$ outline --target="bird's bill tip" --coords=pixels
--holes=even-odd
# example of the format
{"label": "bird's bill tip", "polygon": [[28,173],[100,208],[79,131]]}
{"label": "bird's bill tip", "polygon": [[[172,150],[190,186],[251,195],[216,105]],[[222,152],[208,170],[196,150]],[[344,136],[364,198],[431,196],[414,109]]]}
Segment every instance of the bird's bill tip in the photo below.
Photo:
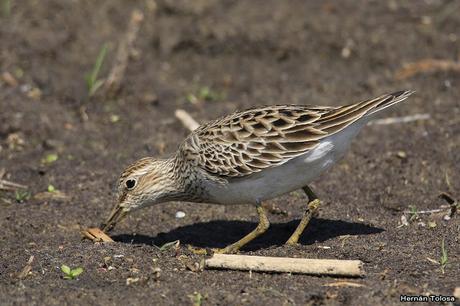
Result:
{"label": "bird's bill tip", "polygon": [[108,217],[105,222],[101,224],[101,228],[103,232],[108,232],[110,231],[126,216],[127,212],[120,204],[117,204],[113,209]]}

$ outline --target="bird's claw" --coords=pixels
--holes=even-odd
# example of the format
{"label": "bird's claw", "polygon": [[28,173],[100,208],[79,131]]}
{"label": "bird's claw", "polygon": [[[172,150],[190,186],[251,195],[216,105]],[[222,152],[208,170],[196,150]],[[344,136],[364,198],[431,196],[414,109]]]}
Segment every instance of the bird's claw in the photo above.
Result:
{"label": "bird's claw", "polygon": [[194,247],[188,244],[187,248],[188,250],[197,255],[203,255],[222,254],[228,254],[237,253],[238,251],[239,250],[230,247],[230,246],[223,248],[204,248]]}

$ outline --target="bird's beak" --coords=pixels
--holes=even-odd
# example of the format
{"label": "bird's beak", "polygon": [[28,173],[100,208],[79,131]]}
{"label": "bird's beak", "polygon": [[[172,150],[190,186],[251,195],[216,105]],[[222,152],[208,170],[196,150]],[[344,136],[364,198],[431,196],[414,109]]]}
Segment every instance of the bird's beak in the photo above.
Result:
{"label": "bird's beak", "polygon": [[127,215],[128,211],[123,207],[119,204],[116,204],[109,216],[105,222],[101,224],[101,228],[103,232],[108,232],[112,230],[119,221],[120,221]]}

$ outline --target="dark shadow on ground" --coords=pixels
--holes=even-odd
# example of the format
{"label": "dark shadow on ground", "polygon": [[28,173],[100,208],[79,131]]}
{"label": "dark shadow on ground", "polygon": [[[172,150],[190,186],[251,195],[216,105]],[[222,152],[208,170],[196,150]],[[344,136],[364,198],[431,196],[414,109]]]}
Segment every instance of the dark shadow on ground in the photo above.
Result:
{"label": "dark shadow on ground", "polygon": [[[155,237],[139,234],[134,235],[124,234],[111,236],[115,241],[127,243],[138,244],[155,245],[160,246],[167,242],[178,240],[183,244],[188,244],[198,247],[221,248],[238,240],[248,233],[258,225],[254,222],[242,221],[231,221],[218,220],[208,222],[198,223],[177,228],[165,233],[160,233]],[[360,223],[314,218],[310,223],[300,239],[301,244],[308,245],[329,240],[329,239],[344,235],[366,235],[380,233],[384,231],[383,229]],[[244,249],[253,251],[275,245],[282,245],[289,237],[299,222],[299,220],[294,220],[287,223],[276,223],[272,224],[267,232],[246,246]]]}

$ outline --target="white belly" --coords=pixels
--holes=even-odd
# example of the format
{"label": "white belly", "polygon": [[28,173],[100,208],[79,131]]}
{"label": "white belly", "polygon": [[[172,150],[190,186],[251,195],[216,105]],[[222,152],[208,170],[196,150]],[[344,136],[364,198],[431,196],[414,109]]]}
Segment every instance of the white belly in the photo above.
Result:
{"label": "white belly", "polygon": [[267,169],[253,175],[241,178],[231,180],[226,186],[210,185],[206,188],[210,195],[212,203],[223,204],[251,204],[273,198],[303,187],[312,181],[329,168],[345,154],[351,142],[363,125],[361,124],[353,124],[353,125],[338,133],[325,138],[313,150],[295,158],[279,166]]}

